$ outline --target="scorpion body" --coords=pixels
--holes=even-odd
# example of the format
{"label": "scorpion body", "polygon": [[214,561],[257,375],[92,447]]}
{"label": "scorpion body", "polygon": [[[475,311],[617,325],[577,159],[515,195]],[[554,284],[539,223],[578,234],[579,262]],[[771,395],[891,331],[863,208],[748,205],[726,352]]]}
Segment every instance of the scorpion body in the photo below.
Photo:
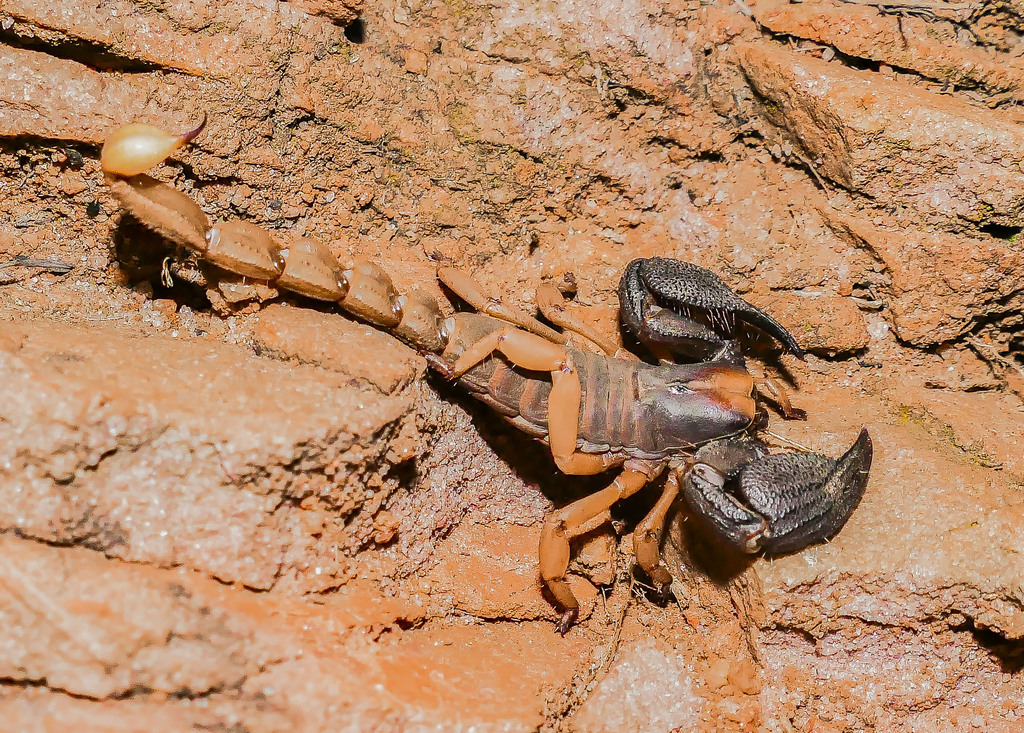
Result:
{"label": "scorpion body", "polygon": [[[739,298],[714,274],[688,263],[658,258],[631,262],[619,286],[623,323],[661,359],[654,365],[622,352],[566,315],[552,287],[537,289],[540,309],[562,332],[485,295],[468,276],[452,268],[439,268],[438,278],[479,312],[445,316],[437,300],[419,290],[400,295],[385,270],[367,261],[344,268],[323,245],[305,238],[280,239],[261,227],[238,220],[211,225],[202,209],[187,195],[145,174],[197,135],[204,125],[179,137],[147,125],[132,124],[115,132],[105,145],[100,158],[111,191],[124,210],[167,239],[222,270],[318,300],[334,302],[352,315],[390,332],[421,352],[435,371],[452,380],[525,433],[546,442],[559,469],[566,474],[593,475],[619,466],[623,471],[606,487],[550,514],[543,524],[540,542],[540,576],[562,612],[558,628],[563,635],[577,617],[578,603],[565,578],[570,556],[569,540],[609,521],[611,505],[667,473],[658,501],[634,531],[634,553],[658,590],[666,590],[672,577],[660,558],[660,539],[667,512],[680,493],[720,539],[746,552],[795,550],[830,537],[844,525],[865,491],[872,447],[866,432],[837,460],[813,453],[773,455],[749,433],[757,411],[754,377],[748,372],[737,338],[741,323],[770,335],[798,357],[803,353],[790,334],[770,316]],[[676,354],[696,362],[672,364]]]}
{"label": "scorpion body", "polygon": [[[663,366],[606,356],[579,349],[566,349],[581,381],[581,394],[577,428],[577,448],[581,453],[660,461],[716,438],[743,431],[754,417],[753,380],[747,372],[727,363],[676,364]],[[549,398],[553,383],[500,359],[491,359],[471,368],[458,381],[470,394],[496,411],[522,432],[542,440],[548,437]],[[472,313],[456,315],[457,327],[440,357],[446,363],[454,365],[469,346],[505,324],[495,318]]]}

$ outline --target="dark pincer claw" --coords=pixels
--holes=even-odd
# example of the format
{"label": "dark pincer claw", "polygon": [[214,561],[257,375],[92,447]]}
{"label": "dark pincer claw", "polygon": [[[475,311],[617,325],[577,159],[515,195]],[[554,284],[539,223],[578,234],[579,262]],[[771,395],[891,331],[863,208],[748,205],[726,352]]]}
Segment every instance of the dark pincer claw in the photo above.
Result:
{"label": "dark pincer claw", "polygon": [[653,347],[662,347],[675,354],[698,360],[734,360],[740,357],[737,342],[740,323],[752,326],[776,339],[793,355],[803,359],[804,352],[789,332],[770,315],[739,297],[715,273],[693,264],[673,259],[656,257],[634,260],[627,266],[619,285],[620,310],[623,323],[641,342]]}
{"label": "dark pincer claw", "polygon": [[771,455],[756,441],[744,439],[726,439],[703,446],[694,457],[694,464],[682,486],[682,492],[695,512],[723,542],[747,553],[765,552],[776,554],[791,552],[828,539],[840,531],[858,505],[865,490],[872,458],[872,445],[867,429],[862,429],[858,439],[844,455],[835,459],[814,452]]}

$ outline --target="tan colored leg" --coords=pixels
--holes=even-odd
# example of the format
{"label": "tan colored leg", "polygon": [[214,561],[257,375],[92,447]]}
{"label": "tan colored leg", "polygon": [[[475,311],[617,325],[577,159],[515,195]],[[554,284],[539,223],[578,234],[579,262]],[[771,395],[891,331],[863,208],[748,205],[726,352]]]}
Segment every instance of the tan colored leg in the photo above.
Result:
{"label": "tan colored leg", "polygon": [[509,326],[493,332],[468,347],[453,366],[453,375],[458,377],[496,351],[500,352],[514,364],[528,370],[550,372],[552,379],[552,389],[548,399],[548,437],[551,450],[556,463],[563,472],[576,475],[596,473],[614,464],[613,460],[603,463],[601,469],[596,468],[599,459],[576,453],[582,388],[570,356],[565,348],[535,335]]}
{"label": "tan colored leg", "polygon": [[575,452],[564,458],[555,457],[556,464],[561,472],[570,475],[594,475],[605,471],[623,462],[623,458],[605,454],[590,454]]}
{"label": "tan colored leg", "polygon": [[539,553],[541,577],[563,612],[556,629],[564,635],[578,615],[579,604],[565,578],[570,556],[569,539],[600,526],[594,519],[607,520],[610,508],[616,501],[634,494],[649,481],[648,475],[640,471],[625,470],[606,488],[570,504],[546,517],[541,534]]}
{"label": "tan colored leg", "polygon": [[569,357],[564,347],[553,343],[538,336],[510,326],[492,332],[467,347],[452,368],[456,377],[460,376],[470,369],[483,361],[495,351],[499,351],[513,363],[525,369],[533,371],[552,372],[559,370],[565,365]]}
{"label": "tan colored leg", "polygon": [[637,526],[634,532],[634,554],[639,565],[649,575],[656,590],[661,593],[672,584],[672,576],[660,558],[660,545],[663,528],[668,510],[679,494],[679,475],[674,469],[669,473],[663,490],[656,504]]}
{"label": "tan colored leg", "polygon": [[565,307],[565,299],[555,286],[549,283],[545,283],[538,287],[536,294],[537,305],[542,314],[550,321],[559,327],[582,337],[588,344],[592,344],[605,354],[610,356],[615,354],[618,347],[581,321]]}
{"label": "tan colored leg", "polygon": [[753,376],[754,385],[758,392],[776,404],[782,412],[784,419],[806,419],[805,411],[792,405],[789,399],[788,391],[783,383],[779,380],[766,374],[762,369],[752,366],[749,369]]}
{"label": "tan colored leg", "polygon": [[478,283],[465,273],[455,268],[442,267],[437,270],[438,278],[452,291],[479,312],[517,326],[556,344],[566,344],[567,336],[554,330],[527,314],[513,307],[483,293]]}

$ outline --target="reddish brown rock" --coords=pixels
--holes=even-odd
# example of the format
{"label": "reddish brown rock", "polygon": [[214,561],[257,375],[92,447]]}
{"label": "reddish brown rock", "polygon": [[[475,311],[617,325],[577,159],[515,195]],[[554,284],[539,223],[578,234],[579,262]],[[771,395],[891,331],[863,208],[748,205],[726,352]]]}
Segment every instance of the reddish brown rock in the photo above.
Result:
{"label": "reddish brown rock", "polygon": [[608,674],[595,689],[573,720],[575,729],[589,733],[612,733],[616,731],[650,731],[682,729],[693,730],[701,718],[702,707],[708,703],[696,691],[692,667],[667,644],[658,640],[647,640],[632,643],[619,651],[618,659]]}
{"label": "reddish brown rock", "polygon": [[104,561],[99,555],[85,550],[62,550],[4,535],[0,540],[0,576],[4,590],[0,645],[4,649],[1,675],[6,679],[44,680],[49,687],[92,698],[107,698],[140,687],[168,695],[177,694],[206,695],[214,689],[237,688],[254,670],[244,661],[253,640],[249,631],[233,627],[223,613],[214,613],[180,585],[174,585],[173,576]]}
{"label": "reddish brown rock", "polygon": [[[88,550],[49,547],[9,536],[0,541],[5,559],[0,565],[0,634],[6,687],[0,693],[0,709],[18,730],[57,730],[60,723],[92,721],[96,730],[180,730],[186,727],[224,727],[243,724],[250,730],[361,730],[418,725],[433,729],[462,725],[483,730],[531,730],[542,720],[537,690],[543,686],[564,684],[582,643],[552,636],[550,624],[478,628],[442,627],[398,641],[384,655],[365,641],[366,634],[403,617],[402,604],[388,603],[365,587],[326,606],[280,597],[269,603],[266,596],[239,588],[228,589],[190,572],[166,571],[106,559]],[[502,685],[512,678],[519,689],[498,699],[480,696],[480,690]],[[145,716],[156,716],[158,722],[142,725]],[[19,688],[8,683],[40,686]]]}
{"label": "reddish brown rock", "polygon": [[[10,138],[0,148],[0,321],[0,518],[14,563],[0,590],[5,660],[0,709],[13,729],[243,729],[253,731],[631,729],[758,730],[994,730],[1019,724],[1020,594],[1007,570],[1021,551],[1015,500],[1024,442],[1019,399],[971,376],[986,392],[922,389],[961,344],[920,350],[971,331],[1017,358],[1017,111],[901,73],[858,71],[792,54],[736,5],[669,2],[367,4],[361,35],[311,11],[353,6],[326,2],[22,0],[3,4],[9,83],[0,90]],[[443,380],[418,378],[423,365],[404,348],[334,313],[305,314],[301,304],[221,317],[202,301],[203,290],[157,283],[167,250],[120,218],[97,173],[96,144],[107,129],[135,118],[182,130],[203,109],[211,116],[206,133],[157,174],[192,195],[212,218],[242,217],[283,234],[320,239],[343,262],[367,256],[393,272],[398,289],[435,288],[436,265],[457,264],[501,297],[529,309],[540,281],[574,275],[577,311],[615,334],[618,275],[633,256],[675,256],[708,265],[797,330],[806,323],[827,354],[863,339],[852,299],[883,310],[864,314],[873,337],[857,357],[789,362],[806,423],[772,419],[772,433],[836,456],[866,424],[875,436],[876,462],[866,500],[833,542],[784,559],[734,558],[699,534],[683,509],[665,532],[664,555],[676,577],[674,601],[658,604],[628,562],[629,532],[658,492],[654,486],[616,508],[619,544],[607,534],[579,547],[570,582],[592,602],[590,615],[562,639],[536,580],[536,535],[543,516],[605,481],[558,475],[544,446],[524,438]],[[978,36],[945,44],[953,30],[942,20],[878,15],[854,4],[760,2],[842,48],[942,76],[941,59],[990,57],[977,82],[984,93],[1019,66],[1013,4],[988,4],[964,23]],[[757,116],[734,49],[769,48],[753,75],[770,102]],[[75,265],[68,276],[7,264],[16,255],[54,258]],[[140,247],[156,250],[153,273],[128,271]],[[835,311],[814,312],[816,294],[834,301]],[[894,24],[916,55],[901,57]],[[609,585],[597,595],[575,574]],[[923,218],[946,234],[918,234]]]}
{"label": "reddish brown rock", "polygon": [[845,230],[851,239],[868,248],[885,267],[884,274],[888,277],[890,293],[887,303],[893,327],[900,338],[915,345],[928,346],[952,340],[970,330],[980,320],[1015,311],[1024,299],[1024,250],[997,238],[967,240],[940,232],[882,229],[862,220],[852,220],[831,212],[831,216],[838,229]]}
{"label": "reddish brown rock", "polygon": [[312,14],[324,16],[341,25],[345,25],[357,18],[363,7],[363,0],[291,0],[292,4]]}
{"label": "reddish brown rock", "polygon": [[[801,725],[810,711],[849,727],[870,721],[880,730],[902,730],[909,720],[927,731],[945,716],[962,715],[994,730],[1013,730],[1001,702],[1024,694],[1024,681],[1013,671],[1024,633],[1024,596],[1015,559],[1024,549],[1024,533],[1018,520],[1024,500],[1010,472],[994,469],[1003,458],[995,442],[985,443],[994,455],[982,462],[963,429],[946,424],[927,409],[935,393],[894,384],[885,389],[884,399],[903,405],[895,422],[876,401],[851,393],[852,415],[870,428],[875,450],[868,491],[849,524],[829,543],[758,566],[766,612],[761,649],[768,674],[764,699],[773,716],[788,716]],[[802,396],[812,422],[822,420],[813,403],[844,404],[834,387],[820,386],[815,397]],[[959,394],[965,425],[981,419],[967,406],[978,399]],[[788,424],[784,434],[802,441],[821,430],[812,424],[797,432]],[[1002,451],[1014,462],[1023,438],[1017,430]],[[823,703],[820,694],[827,687],[833,704]]]}
{"label": "reddish brown rock", "polygon": [[869,336],[863,316],[856,304],[848,298],[818,293],[774,293],[770,295],[761,294],[749,296],[750,301],[765,309],[793,334],[799,344],[808,352],[833,357],[860,351],[868,345]]}
{"label": "reddish brown rock", "polygon": [[[435,603],[482,619],[511,619],[522,620],[545,619],[553,623],[559,616],[542,591],[537,560],[540,527],[527,529],[508,524],[472,524],[467,522],[453,533],[436,551],[436,563],[428,577]],[[597,593],[593,586],[577,576],[570,575],[570,585],[582,605],[581,618],[589,618]]]}
{"label": "reddish brown rock", "polygon": [[414,49],[410,49],[404,56],[405,70],[412,74],[422,74],[426,73],[428,59],[426,54]]}
{"label": "reddish brown rock", "polygon": [[[757,15],[758,21],[773,32],[827,44],[852,57],[882,62],[903,70],[911,70],[930,78],[967,88],[981,87],[991,92],[1002,94],[1009,92],[1012,99],[1024,93],[1024,67],[1019,58],[1005,57],[982,47],[961,44],[956,25],[938,23],[919,17],[884,14],[875,7],[824,2],[778,5]],[[947,10],[937,5],[936,12]]]}
{"label": "reddish brown rock", "polygon": [[80,64],[34,51],[5,46],[0,47],[0,98],[3,102],[0,112],[0,136],[13,137],[33,135],[63,139],[76,139],[93,143],[100,143],[113,129],[112,111],[119,109],[142,109],[142,102],[139,92],[127,83],[105,78],[99,73]]}
{"label": "reddish brown rock", "polygon": [[[783,627],[802,626],[818,637],[854,618],[868,623],[887,623],[919,630],[930,625],[940,607],[970,618],[977,627],[990,629],[1010,640],[1024,639],[1024,599],[1011,557],[1024,545],[1024,533],[1012,519],[1024,504],[1024,497],[994,468],[971,464],[972,456],[957,449],[955,436],[944,438],[944,429],[928,432],[928,413],[907,406],[903,422],[894,426],[870,425],[877,448],[869,491],[849,526],[832,542],[763,567],[768,608]],[[914,453],[895,457],[886,446],[918,446]],[[944,480],[921,484],[920,476],[942,476]]]}
{"label": "reddish brown rock", "polygon": [[259,350],[281,359],[291,359],[316,365],[345,374],[358,381],[370,383],[384,394],[392,394],[406,387],[424,371],[425,364],[393,337],[369,326],[358,324],[340,313],[325,314],[303,308],[274,304],[261,311],[255,336]]}
{"label": "reddish brown rock", "polygon": [[736,49],[744,70],[758,96],[765,101],[763,112],[772,123],[785,130],[802,147],[819,174],[885,204],[907,206],[939,219],[961,219],[981,225],[1019,226],[1024,219],[1024,132],[1018,122],[1002,111],[983,110],[953,98],[934,95],[915,87],[765,44],[747,44]]}
{"label": "reddish brown rock", "polygon": [[[227,77],[242,70],[252,58],[241,35],[235,32],[242,25],[260,23],[260,15],[239,16],[245,5],[236,1],[162,7],[155,13],[126,0],[111,0],[99,6],[83,0],[8,0],[4,5],[4,13],[13,22],[9,32],[42,37],[43,41],[55,42],[82,41],[105,48],[126,58],[201,76]],[[138,104],[133,109],[141,112],[144,105]],[[118,110],[117,105],[111,105],[111,114]],[[213,33],[210,25],[215,23],[219,26]],[[197,33],[201,28],[208,32]]]}
{"label": "reddish brown rock", "polygon": [[[201,569],[225,581],[266,589],[284,582],[311,589],[332,584],[347,571],[338,549],[364,544],[373,533],[372,515],[396,484],[383,478],[388,473],[384,436],[395,434],[415,399],[408,391],[385,397],[345,375],[251,357],[238,349],[163,338],[124,341],[115,329],[94,328],[87,331],[54,323],[5,326],[18,346],[1,354],[5,373],[2,415],[3,480],[11,496],[0,511],[2,525],[26,536],[59,543],[81,543],[112,556],[166,566],[180,564]],[[343,529],[337,517],[354,518],[365,505],[369,514]],[[398,344],[390,342],[396,354],[408,354]],[[309,498],[310,507],[294,503]]]}
{"label": "reddish brown rock", "polygon": [[[47,689],[43,687],[10,685],[0,689],[0,712],[7,727],[20,733],[56,733],[75,728],[106,733],[135,733],[144,730],[154,733],[174,733],[194,727],[214,727],[232,717],[230,713],[222,717],[213,712],[200,710],[190,700],[172,701],[158,697],[148,700],[98,701]],[[274,723],[286,724],[280,719]]]}

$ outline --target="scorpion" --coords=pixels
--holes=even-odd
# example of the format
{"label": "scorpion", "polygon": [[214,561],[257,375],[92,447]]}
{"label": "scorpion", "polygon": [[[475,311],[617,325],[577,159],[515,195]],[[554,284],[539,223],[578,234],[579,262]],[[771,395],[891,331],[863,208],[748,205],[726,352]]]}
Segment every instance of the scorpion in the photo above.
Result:
{"label": "scorpion", "polygon": [[[872,456],[872,443],[865,428],[848,451],[836,459],[812,452],[772,453],[757,436],[759,380],[747,368],[740,337],[748,328],[768,336],[801,360],[805,354],[791,334],[770,315],[739,297],[715,274],[693,264],[666,258],[637,259],[627,265],[618,289],[622,324],[658,357],[658,364],[646,362],[615,346],[569,315],[558,289],[548,283],[537,289],[540,312],[561,331],[482,292],[470,275],[450,267],[439,267],[438,279],[476,310],[445,317],[437,300],[418,290],[400,296],[387,273],[379,265],[363,261],[345,269],[322,243],[302,238],[282,239],[259,226],[237,219],[211,224],[201,207],[183,192],[146,174],[203,131],[206,116],[196,129],[179,136],[150,125],[134,123],[113,132],[101,150],[101,166],[111,193],[127,213],[172,243],[224,271],[312,299],[333,302],[357,318],[388,331],[423,354],[433,370],[458,384],[518,429],[547,444],[558,470],[569,475],[593,475],[619,468],[619,474],[605,487],[550,513],[543,522],[539,545],[539,575],[560,612],[556,630],[564,635],[577,618],[580,606],[566,579],[571,541],[611,520],[610,507],[666,474],[658,499],[633,532],[634,556],[658,593],[666,594],[673,579],[659,552],[666,515],[680,494],[718,540],[744,553],[790,553],[833,537],[845,525],[865,493]],[[783,392],[774,400],[786,417],[796,416]]]}

